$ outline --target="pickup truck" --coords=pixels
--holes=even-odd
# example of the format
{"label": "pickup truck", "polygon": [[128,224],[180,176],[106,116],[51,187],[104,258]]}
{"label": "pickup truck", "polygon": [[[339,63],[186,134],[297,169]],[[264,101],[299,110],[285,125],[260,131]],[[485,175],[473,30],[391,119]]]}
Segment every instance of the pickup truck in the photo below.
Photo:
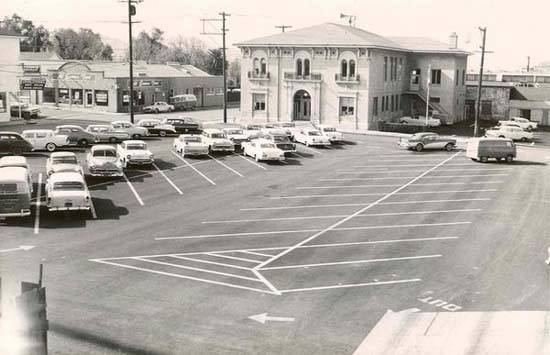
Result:
{"label": "pickup truck", "polygon": [[154,162],[154,156],[152,152],[148,150],[147,145],[144,141],[138,140],[129,140],[121,143],[117,146],[117,153],[121,160],[123,167],[127,167],[130,165],[152,165]]}

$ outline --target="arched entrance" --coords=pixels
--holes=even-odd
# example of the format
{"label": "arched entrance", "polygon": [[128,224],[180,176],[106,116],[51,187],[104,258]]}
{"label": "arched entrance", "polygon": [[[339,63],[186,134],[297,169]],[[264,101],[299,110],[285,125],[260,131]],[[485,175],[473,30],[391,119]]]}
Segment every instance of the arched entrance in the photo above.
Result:
{"label": "arched entrance", "polygon": [[294,94],[293,101],[293,120],[298,120],[309,121],[311,118],[311,95],[307,91],[303,90],[299,90]]}

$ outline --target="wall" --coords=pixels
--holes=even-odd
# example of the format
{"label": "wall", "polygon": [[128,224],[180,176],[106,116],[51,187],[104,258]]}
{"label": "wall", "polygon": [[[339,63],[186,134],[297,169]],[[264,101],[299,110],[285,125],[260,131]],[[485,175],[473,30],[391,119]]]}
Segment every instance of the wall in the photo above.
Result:
{"label": "wall", "polygon": [[[507,87],[482,87],[481,96],[481,100],[492,100],[492,117],[487,117],[490,118],[499,120],[501,119],[505,119],[509,117],[510,99],[510,92],[511,88]],[[477,86],[467,86],[466,93],[466,99],[472,100],[477,104],[477,98],[478,90]]]}
{"label": "wall", "polygon": [[20,65],[18,67],[19,54],[20,50],[19,45],[20,39],[16,37],[8,37],[0,36],[0,107],[5,108],[10,107],[11,103],[16,101],[16,95],[19,89],[19,83],[18,76],[21,71]]}

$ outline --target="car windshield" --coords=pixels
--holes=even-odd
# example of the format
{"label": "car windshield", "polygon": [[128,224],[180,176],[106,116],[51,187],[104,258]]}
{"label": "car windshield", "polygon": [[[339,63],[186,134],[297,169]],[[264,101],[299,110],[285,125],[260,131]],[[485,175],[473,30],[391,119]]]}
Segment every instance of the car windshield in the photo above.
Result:
{"label": "car windshield", "polygon": [[53,157],[52,159],[52,163],[57,164],[77,164],[77,160],[76,157]]}
{"label": "car windshield", "polygon": [[212,139],[213,138],[217,138],[219,139],[223,138],[226,138],[225,134],[221,133],[215,133],[211,134]]}
{"label": "car windshield", "polygon": [[273,136],[273,140],[276,142],[286,142],[290,140],[285,136]]}
{"label": "car windshield", "polygon": [[127,146],[126,144],[126,149],[131,150],[146,150],[146,145],[144,144],[128,144]]}
{"label": "car windshield", "polygon": [[331,127],[327,127],[323,129],[325,132],[336,132],[336,129]]}
{"label": "car windshield", "polygon": [[275,146],[271,143],[263,143],[262,145],[261,143],[261,148],[275,148]]}
{"label": "car windshield", "polygon": [[4,194],[15,193],[17,192],[17,184],[15,183],[4,183],[0,184],[0,194]]}
{"label": "car windshield", "polygon": [[247,125],[247,130],[259,130],[262,128],[258,125],[249,125],[248,127]]}
{"label": "car windshield", "polygon": [[309,131],[308,134],[310,136],[319,136],[320,134],[320,132],[316,131]]}
{"label": "car windshield", "polygon": [[290,127],[295,127],[295,124],[293,123],[284,123],[280,126],[283,127],[287,128]]}
{"label": "car windshield", "polygon": [[199,137],[186,137],[183,139],[187,142],[201,142],[201,138]]}
{"label": "car windshield", "polygon": [[93,152],[93,156],[96,157],[116,157],[117,155],[115,151],[113,150],[108,149],[106,150],[96,150]]}
{"label": "car windshield", "polygon": [[78,181],[65,181],[61,182],[56,182],[52,185],[54,190],[73,191],[80,191],[84,190],[84,187],[82,183]]}
{"label": "car windshield", "polygon": [[243,131],[238,129],[234,129],[232,130],[226,130],[227,135],[228,134],[237,135],[242,135],[243,133]]}

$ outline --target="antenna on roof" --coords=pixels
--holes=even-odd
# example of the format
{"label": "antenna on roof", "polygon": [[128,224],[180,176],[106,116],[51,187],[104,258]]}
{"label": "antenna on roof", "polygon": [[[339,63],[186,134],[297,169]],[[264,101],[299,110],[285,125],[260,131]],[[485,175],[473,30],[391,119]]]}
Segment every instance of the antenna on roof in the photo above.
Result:
{"label": "antenna on roof", "polygon": [[341,13],[340,15],[340,19],[347,19],[348,22],[350,27],[355,27],[356,20],[356,16],[354,15],[348,15]]}

